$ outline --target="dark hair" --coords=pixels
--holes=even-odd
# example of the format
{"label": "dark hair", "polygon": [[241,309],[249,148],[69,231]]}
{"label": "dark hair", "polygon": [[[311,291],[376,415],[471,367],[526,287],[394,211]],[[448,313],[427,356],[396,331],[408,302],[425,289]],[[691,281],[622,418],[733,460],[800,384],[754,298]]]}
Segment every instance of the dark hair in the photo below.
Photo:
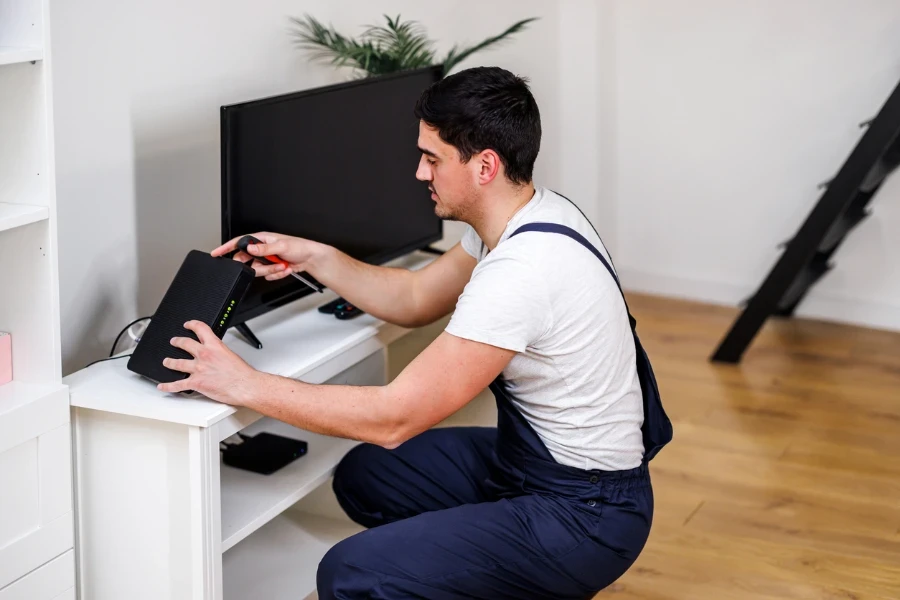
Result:
{"label": "dark hair", "polygon": [[431,85],[420,97],[414,111],[416,118],[437,129],[442,140],[456,148],[464,163],[481,150],[491,149],[497,152],[505,168],[507,178],[513,183],[524,184],[531,183],[534,165],[540,148],[541,126],[538,106],[527,84],[527,80],[498,67],[479,67],[467,69],[446,77]]}

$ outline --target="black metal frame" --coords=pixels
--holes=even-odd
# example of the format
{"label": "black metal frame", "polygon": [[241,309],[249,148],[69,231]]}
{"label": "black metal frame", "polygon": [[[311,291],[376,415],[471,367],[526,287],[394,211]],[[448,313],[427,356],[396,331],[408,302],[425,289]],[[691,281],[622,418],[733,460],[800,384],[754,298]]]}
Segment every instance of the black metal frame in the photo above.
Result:
{"label": "black metal frame", "polygon": [[784,252],[711,357],[714,362],[737,363],[769,316],[774,315],[791,316],[812,285],[832,268],[831,258],[849,231],[861,222],[868,214],[866,207],[877,192],[887,175],[900,164],[900,84],[898,84],[875,118],[860,125],[868,128],[837,174],[826,186],[824,193],[795,236],[787,242]]}

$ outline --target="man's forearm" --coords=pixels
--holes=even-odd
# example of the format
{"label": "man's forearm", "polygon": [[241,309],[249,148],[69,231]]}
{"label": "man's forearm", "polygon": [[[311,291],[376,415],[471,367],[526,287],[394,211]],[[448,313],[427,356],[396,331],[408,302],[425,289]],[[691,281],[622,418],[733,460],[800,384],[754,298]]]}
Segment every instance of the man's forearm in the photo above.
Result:
{"label": "man's forearm", "polygon": [[414,326],[419,320],[415,289],[416,279],[414,273],[406,269],[370,265],[357,260],[330,246],[323,246],[312,261],[311,273],[320,281],[350,302],[366,312],[387,322],[410,327]]}
{"label": "man's forearm", "polygon": [[404,440],[404,411],[396,398],[392,399],[386,386],[311,385],[287,378],[259,372],[250,397],[246,399],[245,405],[259,413],[314,433],[368,442],[390,448],[395,447]]}
{"label": "man's forearm", "polygon": [[438,424],[460,409],[493,381],[515,355],[514,351],[456,337],[445,332],[439,336],[392,381],[384,386],[311,385],[290,379],[256,371],[246,377],[242,383],[230,386],[229,391],[236,404],[312,432],[368,442],[393,449],[405,441]]}

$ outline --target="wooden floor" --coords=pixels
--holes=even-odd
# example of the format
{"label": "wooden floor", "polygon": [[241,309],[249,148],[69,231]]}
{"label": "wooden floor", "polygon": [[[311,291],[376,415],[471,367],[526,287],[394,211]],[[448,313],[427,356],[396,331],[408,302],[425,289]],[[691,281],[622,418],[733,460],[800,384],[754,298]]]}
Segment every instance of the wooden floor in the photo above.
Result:
{"label": "wooden floor", "polygon": [[674,440],[651,464],[656,510],[652,533],[644,552],[629,572],[596,599],[704,599],[727,600],[776,598],[797,600],[900,599],[900,334],[801,320],[770,321],[738,366],[715,366],[707,360],[737,312],[733,310],[678,301],[633,295],[629,299],[642,342],[649,353],[674,427]]}

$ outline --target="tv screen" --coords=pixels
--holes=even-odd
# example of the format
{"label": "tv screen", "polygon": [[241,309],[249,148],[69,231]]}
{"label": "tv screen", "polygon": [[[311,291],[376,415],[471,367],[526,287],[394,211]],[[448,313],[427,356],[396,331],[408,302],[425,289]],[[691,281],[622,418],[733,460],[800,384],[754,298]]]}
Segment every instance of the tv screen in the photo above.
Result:
{"label": "tv screen", "polygon": [[[414,178],[420,156],[417,149],[418,123],[412,111],[421,93],[441,76],[441,69],[436,67],[365,79],[221,107],[222,159],[222,241],[263,230],[302,237],[332,245],[355,258],[371,264],[380,264],[430,244],[442,238],[442,221],[436,216],[427,186]],[[234,325],[313,292],[294,277],[272,283],[258,277],[233,316]]]}

